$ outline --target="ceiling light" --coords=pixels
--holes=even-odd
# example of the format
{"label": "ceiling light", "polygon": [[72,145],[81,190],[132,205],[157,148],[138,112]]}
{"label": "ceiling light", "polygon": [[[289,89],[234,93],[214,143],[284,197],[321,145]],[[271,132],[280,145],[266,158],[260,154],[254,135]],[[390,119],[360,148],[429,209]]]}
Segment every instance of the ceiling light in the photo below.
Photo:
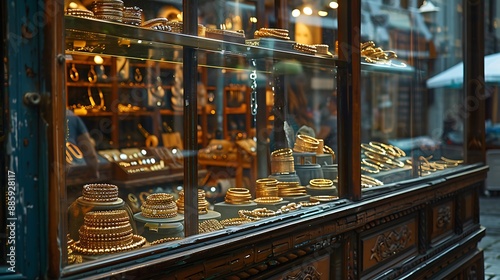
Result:
{"label": "ceiling light", "polygon": [[94,62],[99,65],[103,63],[103,58],[101,56],[97,55],[95,56],[94,57]]}
{"label": "ceiling light", "polygon": [[307,6],[303,8],[303,13],[307,15],[312,15],[313,11],[311,7]]}
{"label": "ceiling light", "polygon": [[324,17],[328,15],[328,12],[326,11],[321,11],[323,10],[319,11],[318,10],[318,15],[322,17]]}
{"label": "ceiling light", "polygon": [[329,3],[329,7],[333,9],[337,9],[338,7],[338,3],[333,1]]}
{"label": "ceiling light", "polygon": [[293,17],[297,17],[300,16],[301,13],[299,9],[296,9],[292,10],[292,15]]}

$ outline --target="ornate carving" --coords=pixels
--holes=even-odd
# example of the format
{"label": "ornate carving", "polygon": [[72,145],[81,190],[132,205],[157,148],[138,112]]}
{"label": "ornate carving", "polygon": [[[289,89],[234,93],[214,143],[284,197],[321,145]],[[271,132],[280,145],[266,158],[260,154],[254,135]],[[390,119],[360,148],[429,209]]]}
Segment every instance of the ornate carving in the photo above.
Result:
{"label": "ornate carving", "polygon": [[311,266],[309,266],[305,269],[300,271],[300,272],[293,276],[289,275],[284,278],[286,280],[320,280],[321,278],[321,274],[317,271],[315,267]]}
{"label": "ornate carving", "polygon": [[451,210],[450,206],[445,206],[438,209],[437,226],[440,229],[445,228],[450,224],[451,220]]}
{"label": "ornate carving", "polygon": [[394,230],[391,231],[386,234],[382,234],[378,236],[377,240],[374,247],[371,250],[372,253],[370,259],[374,259],[378,262],[382,261],[406,248],[406,246],[411,239],[411,234],[413,233],[409,229],[407,225],[406,225],[398,229],[400,231]]}

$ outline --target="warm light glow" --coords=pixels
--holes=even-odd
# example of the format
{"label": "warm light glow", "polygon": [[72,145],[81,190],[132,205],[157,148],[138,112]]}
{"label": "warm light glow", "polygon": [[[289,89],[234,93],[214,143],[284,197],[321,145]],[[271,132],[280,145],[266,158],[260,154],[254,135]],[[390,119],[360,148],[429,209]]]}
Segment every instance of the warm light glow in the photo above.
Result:
{"label": "warm light glow", "polygon": [[300,16],[301,13],[299,9],[296,9],[292,10],[292,15],[293,17],[297,17]]}
{"label": "warm light glow", "polygon": [[69,8],[73,9],[77,9],[78,8],[78,4],[74,2],[70,2],[68,6]]}
{"label": "warm light glow", "polygon": [[250,17],[250,22],[254,23],[258,23],[256,22],[258,21],[256,17]]}
{"label": "warm light glow", "polygon": [[177,17],[179,21],[182,21],[183,20],[183,16],[182,12],[178,14],[177,13]]}
{"label": "warm light glow", "polygon": [[337,9],[338,7],[338,3],[333,1],[329,3],[329,7],[333,9]]}
{"label": "warm light glow", "polygon": [[103,58],[101,56],[97,55],[95,56],[94,57],[94,62],[99,65],[103,63]]}
{"label": "warm light glow", "polygon": [[304,14],[308,15],[312,15],[313,11],[311,7],[307,6],[303,8],[303,10]]}
{"label": "warm light glow", "polygon": [[318,15],[322,17],[324,17],[328,15],[328,12],[324,11],[318,11]]}

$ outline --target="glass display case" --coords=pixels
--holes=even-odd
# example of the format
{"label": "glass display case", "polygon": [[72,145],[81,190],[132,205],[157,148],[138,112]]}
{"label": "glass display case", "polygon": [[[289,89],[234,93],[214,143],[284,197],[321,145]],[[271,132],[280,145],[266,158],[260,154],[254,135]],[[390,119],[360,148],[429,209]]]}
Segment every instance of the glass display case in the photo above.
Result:
{"label": "glass display case", "polygon": [[[43,263],[51,278],[122,277],[182,279],[364,279],[387,276],[398,277],[419,266],[418,273],[434,276],[436,267],[446,266],[444,276],[458,271],[454,258],[438,254],[448,249],[463,257],[464,271],[476,269],[482,255],[474,248],[484,233],[477,220],[477,190],[488,168],[482,162],[467,160],[469,146],[449,144],[430,122],[442,112],[426,110],[430,103],[425,86],[430,70],[417,55],[421,51],[397,41],[427,31],[410,11],[374,1],[218,1],[164,1],[98,0],[54,4],[55,14],[47,24],[45,52],[53,59],[47,67],[52,75],[42,77],[52,91],[43,94],[40,111],[49,124],[41,149],[47,148],[46,160],[50,165],[42,177],[48,189],[39,195],[49,202],[40,219],[49,223],[39,234],[48,237],[43,246],[49,251],[50,264]],[[361,19],[366,16],[379,25],[389,16],[391,24],[369,32]],[[462,247],[449,246],[467,238]],[[36,108],[26,96],[27,108]],[[26,275],[39,274],[34,269]]]}
{"label": "glass display case", "polygon": [[[195,30],[184,30],[189,25],[175,5],[151,2],[134,7],[97,1],[85,9],[67,5],[64,18],[65,44],[66,116],[68,120],[66,143],[66,200],[62,201],[61,209],[68,209],[68,264],[101,262],[103,258],[115,259],[114,253],[165,243],[177,248],[179,240],[198,234],[231,230],[247,223],[257,228],[263,219],[268,223],[290,215],[295,216],[318,211],[314,206],[332,201],[332,206],[344,204],[345,200],[339,198],[336,161],[337,139],[334,105],[337,97],[335,40],[334,32],[320,32],[321,26],[294,23],[295,29],[259,27],[269,14],[263,10],[264,17],[257,17],[257,4],[232,2],[215,18],[206,11],[222,5],[221,1],[206,1],[194,11],[198,13]],[[117,238],[108,230],[111,226],[124,228]],[[315,31],[309,35],[296,35],[309,29]],[[331,7],[329,21],[335,21]],[[155,11],[161,11],[154,17],[147,17]],[[114,15],[123,13],[121,20]]]}

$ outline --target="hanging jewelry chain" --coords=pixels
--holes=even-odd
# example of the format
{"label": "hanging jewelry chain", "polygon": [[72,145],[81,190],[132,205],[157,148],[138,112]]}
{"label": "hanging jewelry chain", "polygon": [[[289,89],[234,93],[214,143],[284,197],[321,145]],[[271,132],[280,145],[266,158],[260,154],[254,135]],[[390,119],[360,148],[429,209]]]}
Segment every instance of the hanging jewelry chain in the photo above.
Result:
{"label": "hanging jewelry chain", "polygon": [[256,63],[255,59],[253,59],[249,62],[251,62],[251,66],[253,67],[250,74],[251,86],[250,86],[252,90],[251,93],[250,100],[251,114],[254,116],[258,115],[257,114],[257,106],[258,108],[257,99],[257,78]]}

